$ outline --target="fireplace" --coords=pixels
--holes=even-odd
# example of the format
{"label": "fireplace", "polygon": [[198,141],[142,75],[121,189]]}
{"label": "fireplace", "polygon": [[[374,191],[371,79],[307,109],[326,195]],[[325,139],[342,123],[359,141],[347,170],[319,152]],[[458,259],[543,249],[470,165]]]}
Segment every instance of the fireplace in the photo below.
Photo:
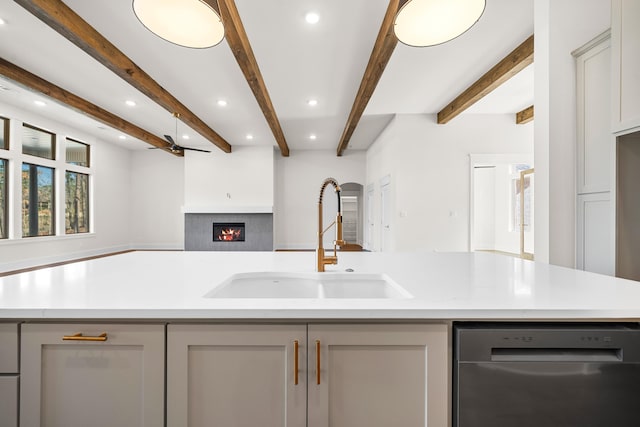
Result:
{"label": "fireplace", "polygon": [[217,223],[213,222],[213,241],[234,242],[245,242],[245,223],[241,222],[225,223]]}
{"label": "fireplace", "polygon": [[272,212],[224,213],[194,213],[186,212],[185,217],[185,250],[190,251],[273,251],[273,216]]}

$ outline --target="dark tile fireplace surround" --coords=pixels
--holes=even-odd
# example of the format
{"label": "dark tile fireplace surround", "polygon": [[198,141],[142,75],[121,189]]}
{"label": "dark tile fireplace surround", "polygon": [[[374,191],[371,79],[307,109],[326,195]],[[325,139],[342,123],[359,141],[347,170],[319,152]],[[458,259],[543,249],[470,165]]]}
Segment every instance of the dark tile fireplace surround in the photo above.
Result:
{"label": "dark tile fireplace surround", "polygon": [[220,214],[206,213],[185,213],[185,250],[190,251],[273,251],[273,213],[224,213]]}

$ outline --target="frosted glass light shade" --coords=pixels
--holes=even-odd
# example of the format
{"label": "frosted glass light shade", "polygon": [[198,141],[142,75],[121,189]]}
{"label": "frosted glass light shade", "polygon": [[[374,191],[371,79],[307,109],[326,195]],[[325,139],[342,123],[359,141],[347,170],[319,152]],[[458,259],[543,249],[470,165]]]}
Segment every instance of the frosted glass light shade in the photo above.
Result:
{"label": "frosted glass light shade", "polygon": [[216,45],[224,39],[224,28],[220,17],[213,8],[201,0],[133,0],[133,10],[138,19],[145,27],[158,36],[172,43],[186,47],[195,48],[206,48]]}
{"label": "frosted glass light shade", "polygon": [[456,38],[474,25],[483,13],[485,8],[485,0],[409,0],[400,10],[396,16],[394,23],[394,32],[399,41],[409,46],[423,47],[441,44]]}

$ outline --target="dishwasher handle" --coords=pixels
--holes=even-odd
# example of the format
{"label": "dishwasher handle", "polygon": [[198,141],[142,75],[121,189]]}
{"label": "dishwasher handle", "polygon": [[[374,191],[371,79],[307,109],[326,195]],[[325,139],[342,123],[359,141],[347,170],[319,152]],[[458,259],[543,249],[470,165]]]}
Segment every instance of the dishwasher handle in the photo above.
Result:
{"label": "dishwasher handle", "polygon": [[623,353],[621,348],[609,348],[605,349],[595,348],[510,348],[492,347],[490,360],[493,362],[623,362]]}

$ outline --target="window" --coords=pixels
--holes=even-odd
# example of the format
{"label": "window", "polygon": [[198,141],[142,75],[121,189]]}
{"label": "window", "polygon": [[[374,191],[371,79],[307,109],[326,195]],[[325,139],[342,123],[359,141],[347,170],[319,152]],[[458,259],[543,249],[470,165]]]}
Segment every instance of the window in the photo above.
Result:
{"label": "window", "polygon": [[85,167],[89,167],[89,160],[90,156],[89,145],[67,138],[65,144],[66,159],[66,163]]}
{"label": "window", "polygon": [[1,117],[0,118],[0,149],[8,149],[9,141],[9,120],[5,118]]}
{"label": "window", "polygon": [[54,169],[47,167],[26,163],[22,163],[22,225],[23,237],[46,236],[55,234],[54,203]]}
{"label": "window", "polygon": [[55,136],[54,134],[23,123],[22,136],[22,153],[29,155],[43,158],[53,160],[55,159]]}
{"label": "window", "polygon": [[8,222],[8,200],[7,177],[7,166],[8,162],[4,159],[0,159],[0,239],[6,239],[8,236],[8,228],[7,230]]}
{"label": "window", "polygon": [[67,171],[65,175],[65,202],[66,206],[65,213],[65,232],[68,234],[85,233],[89,233],[89,175],[85,174]]}

